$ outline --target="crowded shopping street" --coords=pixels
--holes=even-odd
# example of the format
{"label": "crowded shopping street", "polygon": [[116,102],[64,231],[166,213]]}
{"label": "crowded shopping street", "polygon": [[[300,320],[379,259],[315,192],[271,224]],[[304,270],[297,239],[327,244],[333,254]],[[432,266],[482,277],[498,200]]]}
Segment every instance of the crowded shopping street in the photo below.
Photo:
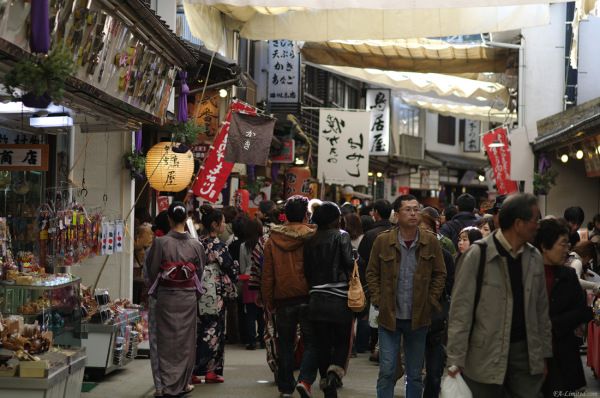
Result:
{"label": "crowded shopping street", "polygon": [[309,0],[0,0],[0,398],[190,397],[331,398],[540,398],[600,395],[600,19],[600,0],[463,0],[459,1]]}

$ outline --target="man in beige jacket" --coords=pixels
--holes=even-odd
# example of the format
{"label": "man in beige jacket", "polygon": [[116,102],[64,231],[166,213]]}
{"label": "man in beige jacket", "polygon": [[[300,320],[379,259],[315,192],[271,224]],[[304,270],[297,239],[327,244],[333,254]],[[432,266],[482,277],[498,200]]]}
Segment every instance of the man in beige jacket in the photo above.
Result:
{"label": "man in beige jacket", "polygon": [[[449,370],[449,376],[454,377],[461,370],[474,397],[498,398],[507,397],[533,398],[542,396],[541,388],[546,371],[545,358],[552,357],[551,330],[544,267],[541,255],[529,242],[533,241],[539,227],[540,212],[534,196],[530,194],[514,194],[505,199],[499,214],[499,229],[480,241],[486,248],[475,244],[464,254],[457,268],[451,303],[447,345],[448,366],[457,366],[456,372]],[[481,250],[485,250],[479,298],[477,302],[477,276],[480,269]]]}

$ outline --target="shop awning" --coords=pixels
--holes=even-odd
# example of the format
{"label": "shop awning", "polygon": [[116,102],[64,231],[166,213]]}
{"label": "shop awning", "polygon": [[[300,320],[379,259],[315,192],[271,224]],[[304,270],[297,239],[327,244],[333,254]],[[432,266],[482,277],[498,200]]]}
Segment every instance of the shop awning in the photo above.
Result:
{"label": "shop awning", "polygon": [[272,0],[259,1],[253,0],[184,0],[183,5],[191,33],[204,42],[209,49],[219,51],[223,41],[223,29],[240,32],[241,37],[253,40],[270,40],[283,39],[316,42],[336,40],[390,40],[419,37],[438,37],[496,32],[545,25],[549,23],[549,5],[545,1],[527,0],[465,0],[452,2],[452,8],[446,8],[450,2],[441,0],[405,1],[383,0],[368,1],[356,0],[347,1],[293,0],[282,1]]}
{"label": "shop awning", "polygon": [[307,42],[301,47],[302,60],[318,64],[364,68],[370,68],[391,71],[431,73],[477,73],[482,72],[505,73],[509,53],[508,49],[487,47],[481,44],[450,44],[440,40],[431,40],[422,38],[418,39],[347,41]]}
{"label": "shop awning", "polygon": [[504,123],[515,122],[517,119],[517,115],[515,112],[509,113],[497,110],[488,106],[456,105],[451,105],[444,103],[440,103],[406,99],[403,98],[403,102],[408,105],[414,106],[438,113],[444,116],[451,116],[457,118],[461,118],[499,123]]}
{"label": "shop awning", "polygon": [[441,162],[444,167],[459,169],[470,170],[476,170],[490,165],[489,161],[484,159],[479,159],[437,152],[425,150],[425,157],[431,159]]}

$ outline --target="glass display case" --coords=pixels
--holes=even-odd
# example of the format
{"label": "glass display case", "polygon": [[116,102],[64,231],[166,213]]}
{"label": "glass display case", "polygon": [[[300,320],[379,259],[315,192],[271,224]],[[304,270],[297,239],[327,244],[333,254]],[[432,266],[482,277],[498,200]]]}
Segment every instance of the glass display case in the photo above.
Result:
{"label": "glass display case", "polygon": [[34,285],[21,285],[5,282],[0,283],[0,311],[5,318],[14,315],[22,315],[25,324],[33,324],[37,321],[43,330],[52,331],[54,344],[63,347],[82,347],[78,331],[78,327],[81,322],[80,278],[73,279],[65,277],[63,278],[54,278],[45,282],[39,282]]}

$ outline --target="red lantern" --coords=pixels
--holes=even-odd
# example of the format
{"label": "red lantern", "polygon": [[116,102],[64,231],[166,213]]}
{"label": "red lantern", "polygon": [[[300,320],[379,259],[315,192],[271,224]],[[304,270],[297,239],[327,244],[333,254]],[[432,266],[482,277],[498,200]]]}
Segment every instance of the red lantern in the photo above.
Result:
{"label": "red lantern", "polygon": [[286,184],[285,189],[285,198],[287,199],[294,195],[300,195],[310,197],[313,188],[311,184],[311,174],[310,169],[303,167],[291,167],[286,171],[285,180]]}
{"label": "red lantern", "polygon": [[235,192],[234,197],[234,206],[238,208],[240,208],[244,211],[248,212],[249,208],[249,192],[245,189],[239,189]]}

